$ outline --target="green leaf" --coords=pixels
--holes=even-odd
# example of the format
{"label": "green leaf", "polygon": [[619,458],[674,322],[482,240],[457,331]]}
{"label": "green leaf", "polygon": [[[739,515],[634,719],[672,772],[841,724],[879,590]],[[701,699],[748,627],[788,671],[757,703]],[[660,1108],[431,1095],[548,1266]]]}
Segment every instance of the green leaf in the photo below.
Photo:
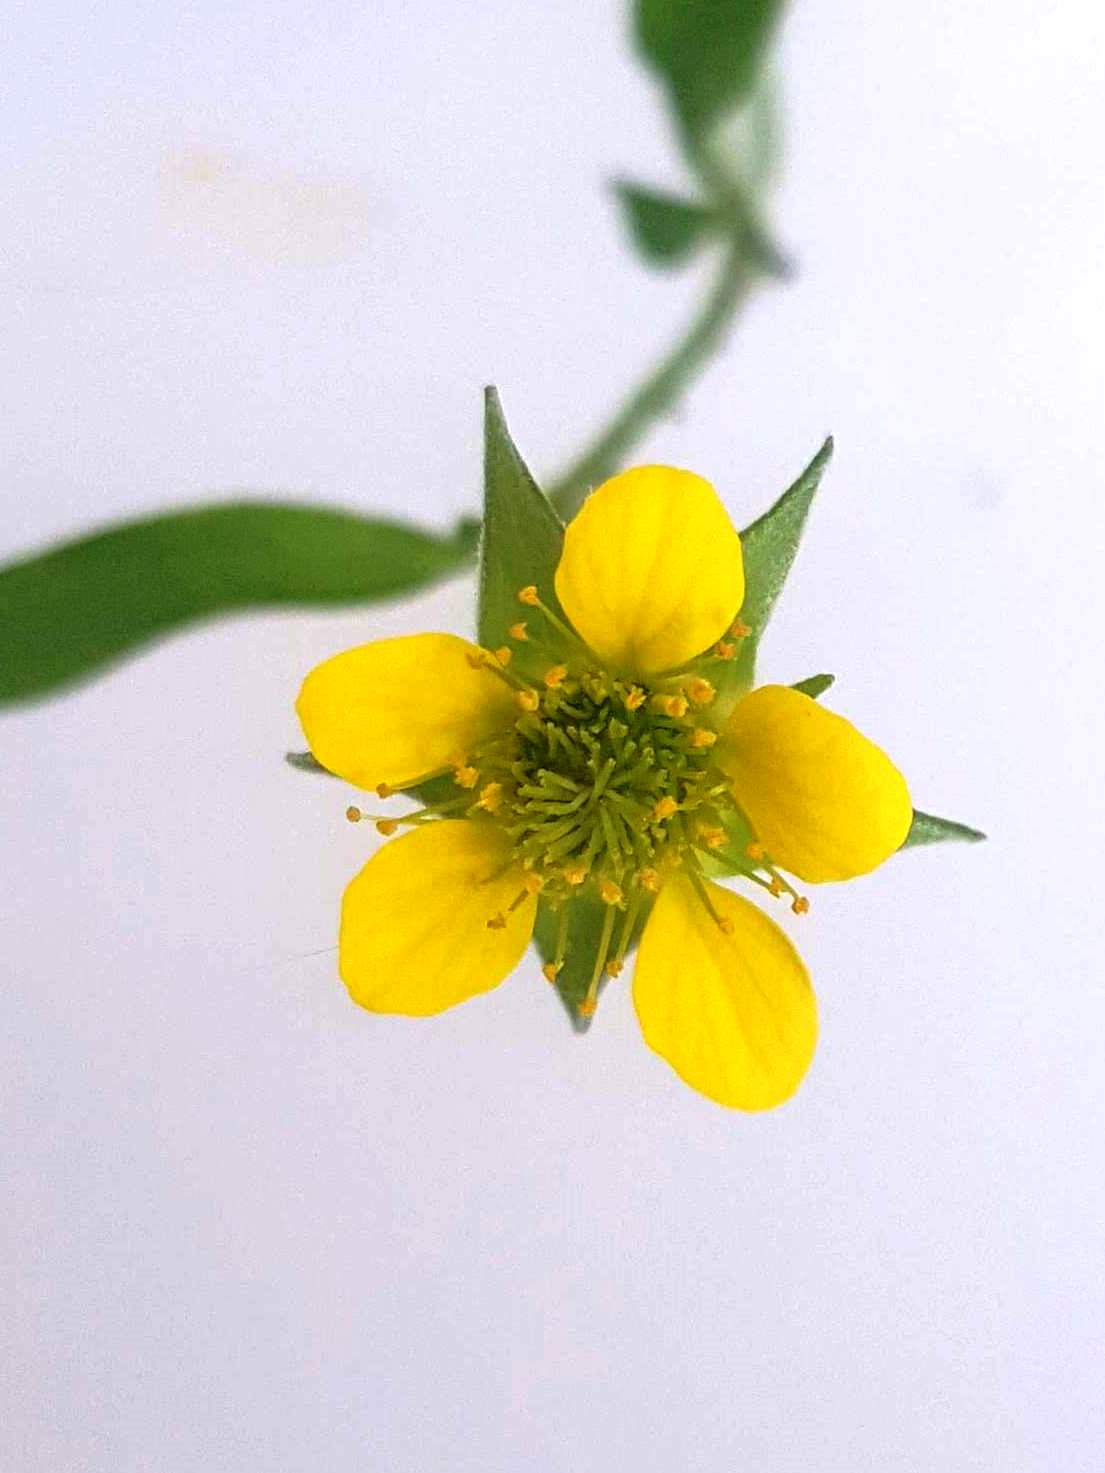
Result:
{"label": "green leaf", "polygon": [[484,520],[480,556],[478,632],[481,645],[495,649],[507,641],[510,626],[524,618],[530,629],[530,642],[514,646],[518,663],[525,669],[562,652],[560,638],[538,610],[521,606],[516,595],[525,586],[536,585],[543,603],[555,613],[561,615],[553,583],[563,544],[563,525],[523,461],[508,431],[496,389],[485,389],[485,471]]}
{"label": "green leaf", "polygon": [[911,827],[907,836],[901,847],[903,849],[947,841],[953,841],[975,843],[985,840],[986,836],[983,832],[964,824],[915,810]]}
{"label": "green leaf", "polygon": [[635,27],[637,46],[648,65],[658,74],[666,86],[673,109],[685,133],[693,140],[705,137],[720,120],[743,103],[755,87],[766,52],[783,9],[782,0],[636,0]]}
{"label": "green leaf", "polygon": [[696,203],[626,181],[615,181],[614,189],[625,216],[631,236],[642,258],[653,264],[669,268],[688,260],[694,251],[717,226],[717,219],[710,210]]}
{"label": "green leaf", "polygon": [[721,670],[715,680],[721,704],[730,704],[752,685],[758,646],[796,554],[812,500],[833,452],[833,442],[830,436],[798,478],[770,508],[741,533],[745,578],[745,595],[739,618],[752,630],[743,640],[737,657]]}
{"label": "green leaf", "polygon": [[412,591],[462,568],[474,551],[478,532],[473,522],[463,522],[452,536],[436,536],[409,525],[306,505],[249,501],[198,507],[113,526],[0,569],[0,703],[41,696],[94,673],[152,640],[213,615],[286,605],[320,605],[382,600]]}
{"label": "green leaf", "polygon": [[794,684],[791,688],[813,699],[817,699],[835,683],[835,675],[823,673],[814,675]]}

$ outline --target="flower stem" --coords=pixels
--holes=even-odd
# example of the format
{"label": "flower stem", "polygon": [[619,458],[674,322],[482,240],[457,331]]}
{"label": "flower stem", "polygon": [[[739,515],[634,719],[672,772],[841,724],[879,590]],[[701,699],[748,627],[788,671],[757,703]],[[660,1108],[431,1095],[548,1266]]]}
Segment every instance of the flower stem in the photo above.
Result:
{"label": "flower stem", "polygon": [[727,249],[713,287],[683,335],[651,371],[594,441],[552,486],[548,495],[565,521],[575,514],[589,490],[619,469],[627,453],[658,418],[673,406],[690,382],[718,350],[757,273],[742,245],[735,241]]}

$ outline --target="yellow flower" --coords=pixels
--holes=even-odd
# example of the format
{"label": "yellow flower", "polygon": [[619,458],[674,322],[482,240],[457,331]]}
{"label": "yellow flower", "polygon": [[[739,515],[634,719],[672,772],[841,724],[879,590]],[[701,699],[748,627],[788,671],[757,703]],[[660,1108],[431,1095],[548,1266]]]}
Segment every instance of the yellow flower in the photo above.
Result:
{"label": "yellow flower", "polygon": [[886,755],[845,720],[790,687],[767,685],[730,704],[714,699],[718,671],[746,630],[738,621],[744,590],[741,542],[712,486],[686,471],[649,466],[617,475],[592,494],[566,531],[554,592],[570,628],[550,606],[549,591],[527,585],[518,595],[560,642],[557,660],[532,678],[452,634],[427,634],[383,640],[337,655],[308,674],[296,706],[312,751],[322,766],[364,789],[386,793],[451,774],[453,797],[398,819],[412,828],[375,853],[344,893],[339,970],[355,1001],[376,1012],[433,1014],[502,982],[530,943],[539,902],[559,914],[560,947],[543,972],[554,981],[564,965],[571,907],[582,900],[605,909],[583,1014],[593,1014],[603,980],[618,975],[640,932],[632,995],[645,1039],[692,1086],[723,1105],[752,1110],[776,1106],[795,1092],[812,1059],[817,1033],[816,1004],[805,967],[785,933],[757,907],[710,878],[726,867],[801,914],[808,905],[783,872],[811,884],[864,875],[894,853],[908,833],[913,810],[905,781]]}

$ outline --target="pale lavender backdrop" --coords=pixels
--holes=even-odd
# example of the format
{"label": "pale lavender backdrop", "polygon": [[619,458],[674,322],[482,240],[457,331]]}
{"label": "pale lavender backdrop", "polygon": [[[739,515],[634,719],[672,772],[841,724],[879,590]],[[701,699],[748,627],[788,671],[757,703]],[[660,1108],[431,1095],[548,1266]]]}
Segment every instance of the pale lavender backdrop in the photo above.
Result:
{"label": "pale lavender backdrop", "polygon": [[[855,887],[819,892],[799,935],[823,1002],[823,1045],[798,1100],[765,1118],[726,1114],[687,1091],[640,1041],[625,986],[612,986],[589,1039],[573,1038],[532,964],[492,995],[430,1022],[370,1017],[348,1004],[330,954],[340,888],[366,854],[366,834],[342,823],[345,789],[285,770],[297,680],[321,656],[374,635],[471,621],[466,580],[398,609],[254,617],[179,639],[75,696],[0,719],[4,805],[0,1465],[5,1473],[508,1473],[808,1473],[1091,1473],[1102,1466],[1103,1003],[1100,928],[1101,759],[1102,41],[1099,6],[990,0],[832,6],[796,3],[782,53],[792,123],[778,230],[802,263],[797,285],[761,296],[717,368],[643,452],[711,475],[740,521],[762,510],[832,429],[840,450],[763,658],[769,678],[837,670],[836,704],[897,754],[920,804],[988,827],[989,846],[911,853]],[[110,0],[95,10],[51,4],[7,18],[0,138],[0,549],[11,554],[100,519],[245,487],[404,512],[443,526],[476,504],[481,384],[494,379],[535,468],[554,469],[689,310],[701,281],[650,276],[629,258],[602,181],[618,169],[674,185],[681,178],[651,84],[628,58],[621,6],[578,3],[137,6]]]}

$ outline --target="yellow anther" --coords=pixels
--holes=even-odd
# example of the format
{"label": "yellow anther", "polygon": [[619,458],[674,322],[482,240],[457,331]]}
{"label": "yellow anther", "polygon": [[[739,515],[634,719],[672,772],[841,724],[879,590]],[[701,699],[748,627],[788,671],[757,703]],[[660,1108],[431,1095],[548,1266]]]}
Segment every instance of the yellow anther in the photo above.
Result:
{"label": "yellow anther", "polygon": [[710,681],[700,677],[696,677],[687,683],[685,691],[690,700],[695,706],[702,707],[709,705],[715,698],[716,690]]}
{"label": "yellow anther", "polygon": [[488,929],[497,930],[505,929],[507,924],[505,915],[500,912],[489,919],[486,924]]}
{"label": "yellow anther", "polygon": [[563,964],[562,963],[548,962],[543,965],[541,969],[544,976],[550,984],[555,984],[557,979],[558,974]]}
{"label": "yellow anther", "polygon": [[524,641],[528,640],[527,627],[526,621],[518,621],[511,626],[508,632],[510,637],[517,641]]}
{"label": "yellow anther", "polygon": [[562,685],[568,674],[567,666],[561,664],[553,666],[546,671],[543,678],[545,686],[549,689],[555,689]]}
{"label": "yellow anther", "polygon": [[391,836],[398,830],[399,824],[397,820],[393,819],[381,819],[376,821],[375,825],[377,832],[384,836]]}
{"label": "yellow anther", "polygon": [[659,696],[655,698],[658,709],[664,714],[675,719],[680,719],[686,714],[688,707],[688,700],[682,695],[669,695],[667,696]]}
{"label": "yellow anther", "polygon": [[536,585],[527,585],[519,590],[517,594],[518,600],[522,603],[531,606],[539,606],[539,597]]}
{"label": "yellow anther", "polygon": [[614,882],[606,878],[599,884],[599,894],[602,901],[609,906],[620,905],[624,899],[622,889]]}
{"label": "yellow anther", "polygon": [[474,669],[486,668],[488,657],[486,652],[482,650],[474,650],[466,653],[466,659],[468,664]]}
{"label": "yellow anther", "polygon": [[506,646],[502,646],[494,651],[495,657],[501,667],[505,667],[509,665],[512,657],[512,650]]}
{"label": "yellow anther", "polygon": [[479,778],[479,770],[473,766],[464,764],[458,766],[454,774],[454,782],[463,789],[473,789]]}
{"label": "yellow anther", "polygon": [[669,795],[665,795],[657,801],[653,809],[652,816],[655,820],[664,820],[670,817],[677,811],[678,807],[676,800]]}
{"label": "yellow anther", "polygon": [[581,862],[576,861],[564,867],[563,874],[564,879],[570,886],[577,887],[583,884],[587,877],[587,867]]}
{"label": "yellow anther", "polygon": [[606,974],[612,978],[616,978],[621,975],[624,963],[618,959],[611,959],[606,962],[605,967]]}
{"label": "yellow anther", "polygon": [[733,934],[735,928],[733,920],[727,916],[719,917],[718,923],[719,927],[724,934],[729,935]]}
{"label": "yellow anther", "polygon": [[766,850],[762,843],[755,841],[750,843],[746,846],[745,853],[747,857],[755,861],[762,861],[766,856]]}
{"label": "yellow anther", "polygon": [[525,712],[532,713],[538,709],[540,702],[540,698],[537,692],[531,689],[527,689],[516,692],[515,699],[519,708]]}
{"label": "yellow anther", "polygon": [[736,645],[727,641],[719,641],[715,648],[715,653],[719,659],[728,660],[733,658],[737,652]]}
{"label": "yellow anther", "polygon": [[638,881],[641,887],[647,891],[654,894],[658,893],[661,887],[661,877],[656,869],[650,867],[641,871],[638,877]]}
{"label": "yellow anther", "polygon": [[597,998],[588,996],[579,1005],[578,1011],[582,1017],[589,1018],[593,1018],[597,1009]]}
{"label": "yellow anther", "polygon": [[777,875],[773,875],[768,887],[771,894],[777,898],[784,894],[785,887],[783,882]]}
{"label": "yellow anther", "polygon": [[739,619],[732,624],[729,632],[735,638],[742,638],[746,637],[752,633],[752,628]]}
{"label": "yellow anther", "polygon": [[792,912],[797,915],[802,915],[808,913],[810,907],[808,898],[801,896],[796,896],[793,901],[791,907]]}
{"label": "yellow anther", "polygon": [[535,895],[539,893],[543,890],[545,882],[543,877],[533,872],[528,872],[524,881],[524,885],[526,892],[530,895]]}
{"label": "yellow anther", "polygon": [[393,796],[395,791],[391,786],[382,782],[375,787],[376,795],[383,800],[385,800]]}
{"label": "yellow anther", "polygon": [[724,845],[726,838],[725,832],[721,827],[699,824],[697,830],[698,834],[707,848],[718,849]]}
{"label": "yellow anther", "polygon": [[502,805],[503,799],[503,793],[502,784],[498,782],[490,782],[484,786],[480,793],[477,806],[490,813],[496,813]]}
{"label": "yellow anther", "polygon": [[357,823],[362,819],[363,815],[360,809],[355,806],[349,806],[345,812],[346,819],[351,823]]}
{"label": "yellow anther", "polygon": [[624,699],[624,703],[628,711],[636,711],[645,703],[646,695],[644,691],[638,687],[634,686],[627,693]]}
{"label": "yellow anther", "polygon": [[704,728],[697,728],[691,734],[690,743],[691,747],[700,749],[712,746],[717,741],[717,733]]}

